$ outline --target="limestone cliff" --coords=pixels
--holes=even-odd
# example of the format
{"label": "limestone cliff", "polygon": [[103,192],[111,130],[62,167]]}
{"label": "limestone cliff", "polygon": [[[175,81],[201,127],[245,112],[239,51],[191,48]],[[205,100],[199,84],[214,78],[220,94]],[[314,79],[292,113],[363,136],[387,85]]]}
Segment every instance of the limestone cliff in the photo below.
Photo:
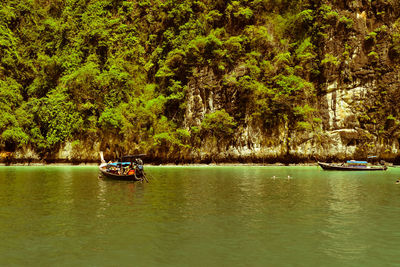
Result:
{"label": "limestone cliff", "polygon": [[[400,14],[399,2],[391,1],[335,1],[334,11],[338,13],[337,18],[332,18],[329,26],[323,31],[324,37],[320,39],[320,60],[326,55],[333,55],[339,62],[322,65],[320,77],[312,81],[318,90],[316,106],[321,119],[320,131],[306,132],[288,128],[286,123],[280,123],[272,131],[264,129],[261,125],[247,124],[238,128],[230,145],[221,148],[217,154],[210,146],[201,147],[200,153],[192,156],[196,158],[200,155],[213,155],[213,160],[274,161],[304,161],[333,159],[340,160],[348,158],[365,158],[369,155],[375,155],[387,160],[397,160],[399,147],[399,123],[392,118],[399,114],[398,99],[399,99],[400,77],[399,55],[394,51],[391,32],[399,31],[399,23],[395,23]],[[216,78],[214,73],[207,68],[197,70],[200,75],[194,76],[189,84],[188,102],[185,120],[185,127],[198,125],[206,113],[222,108],[232,110],[231,105],[237,103],[235,88],[221,85],[221,81]],[[246,69],[239,67],[226,75],[242,76],[246,74]],[[339,21],[341,16],[348,18],[354,22],[351,27],[347,27]]]}
{"label": "limestone cliff", "polygon": [[[388,161],[399,162],[400,108],[400,2],[396,0],[356,0],[352,1],[336,0],[325,1],[303,1],[308,4],[297,12],[283,30],[273,25],[270,20],[279,20],[278,10],[257,7],[259,12],[273,14],[266,17],[257,17],[246,9],[234,11],[235,5],[229,5],[223,12],[231,11],[233,15],[214,12],[204,28],[224,25],[234,38],[224,36],[224,31],[217,31],[189,47],[197,53],[204,53],[203,62],[194,62],[191,51],[176,50],[169,58],[145,64],[149,75],[160,77],[151,81],[167,84],[166,79],[177,73],[187,76],[175,83],[185,89],[184,103],[172,104],[170,107],[183,107],[182,117],[176,127],[188,134],[176,135],[173,143],[169,135],[144,145],[140,145],[141,135],[133,119],[124,136],[118,131],[101,133],[94,137],[89,135],[79,138],[79,142],[64,142],[53,152],[38,152],[27,145],[18,148],[13,152],[2,153],[0,161],[94,162],[98,160],[98,151],[103,150],[107,158],[115,158],[124,153],[147,153],[147,161],[186,163],[232,162],[283,163],[323,160],[365,159],[371,154]],[[204,122],[207,115],[222,110],[234,119],[233,132],[214,133],[211,127],[205,130]],[[140,125],[149,133],[157,126],[146,122]],[[150,39],[155,42],[164,38],[161,30]],[[147,51],[151,57],[163,54],[158,46],[153,52]],[[163,72],[151,69],[166,61]],[[243,57],[234,53],[243,47],[248,50]],[[168,111],[167,118],[176,120],[177,112]],[[214,54],[207,52],[212,45],[219,46]],[[218,56],[224,59],[216,65],[212,58]],[[86,112],[97,113],[88,106]],[[289,37],[282,38],[284,30]],[[221,46],[218,38],[225,40]],[[246,38],[239,37],[243,31]],[[208,39],[212,44],[207,48]],[[239,27],[240,22],[246,26]],[[216,7],[222,9],[222,4]]]}

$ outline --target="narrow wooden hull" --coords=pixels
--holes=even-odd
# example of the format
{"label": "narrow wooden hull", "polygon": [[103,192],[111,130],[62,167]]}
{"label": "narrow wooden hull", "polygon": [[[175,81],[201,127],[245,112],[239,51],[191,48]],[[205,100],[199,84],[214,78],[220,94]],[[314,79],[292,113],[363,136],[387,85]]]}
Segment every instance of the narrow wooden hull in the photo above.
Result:
{"label": "narrow wooden hull", "polygon": [[334,164],[318,162],[319,165],[325,170],[333,170],[352,171],[382,171],[387,170],[387,167],[385,166],[350,166]]}
{"label": "narrow wooden hull", "polygon": [[130,175],[120,175],[115,173],[107,172],[106,170],[106,166],[100,166],[99,169],[102,175],[106,177],[107,178],[117,180],[134,181],[139,181],[142,180],[135,175],[136,174]]}

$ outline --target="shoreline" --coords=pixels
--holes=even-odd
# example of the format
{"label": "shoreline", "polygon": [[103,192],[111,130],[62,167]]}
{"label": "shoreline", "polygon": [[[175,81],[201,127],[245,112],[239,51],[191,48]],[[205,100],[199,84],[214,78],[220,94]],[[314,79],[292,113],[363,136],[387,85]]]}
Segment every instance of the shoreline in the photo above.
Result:
{"label": "shoreline", "polygon": [[[224,163],[196,164],[198,163],[192,164],[174,164],[144,164],[145,167],[203,167],[207,167],[228,166],[226,167],[235,166],[261,167],[272,167],[277,166],[275,167],[294,166],[318,166],[318,163],[293,163],[289,164],[279,163],[270,164],[254,163]],[[6,167],[29,166],[73,166],[82,167],[86,166],[91,167],[99,166],[99,163],[78,163],[80,164],[72,163],[13,163],[9,164],[5,163],[0,163],[0,167]]]}
{"label": "shoreline", "polygon": [[[150,167],[225,167],[243,166],[252,167],[286,167],[299,167],[303,166],[306,167],[319,166],[318,162],[285,163],[280,162],[272,163],[251,163],[229,162],[224,163],[222,162],[218,163],[214,162],[214,163],[160,163],[148,163],[143,166]],[[33,166],[58,166],[63,167],[61,166],[94,167],[98,167],[100,164],[100,162],[54,162],[50,163],[42,162],[0,162],[0,167]],[[400,165],[396,165],[392,162],[386,162],[386,166],[394,168],[400,167]]]}

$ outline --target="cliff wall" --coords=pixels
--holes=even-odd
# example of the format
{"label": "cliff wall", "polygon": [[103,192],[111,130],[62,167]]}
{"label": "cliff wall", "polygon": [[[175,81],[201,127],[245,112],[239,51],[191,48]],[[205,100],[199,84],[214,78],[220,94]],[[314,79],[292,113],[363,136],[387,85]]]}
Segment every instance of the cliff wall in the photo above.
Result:
{"label": "cliff wall", "polygon": [[[290,17],[284,24],[282,17],[290,15],[269,6],[257,6],[252,2],[252,13],[233,3],[224,5],[215,3],[213,17],[204,22],[204,38],[188,41],[187,49],[165,41],[166,32],[173,27],[182,42],[181,27],[169,25],[180,23],[177,16],[160,17],[143,4],[153,20],[151,25],[166,24],[143,42],[139,47],[149,55],[142,67],[147,71],[147,78],[141,78],[133,91],[165,94],[164,98],[155,96],[142,108],[141,103],[148,100],[134,100],[120,109],[104,108],[115,97],[122,101],[129,101],[111,90],[111,84],[125,86],[127,78],[119,78],[92,88],[96,74],[88,71],[80,76],[70,76],[62,85],[69,92],[75,89],[72,99],[79,112],[98,119],[99,130],[95,135],[88,125],[94,125],[90,119],[80,121],[84,134],[75,129],[77,142],[67,136],[51,150],[40,150],[26,142],[18,146],[4,146],[0,161],[9,162],[17,161],[78,162],[97,162],[99,151],[104,151],[106,158],[115,158],[128,153],[146,153],[147,160],[153,162],[195,163],[224,162],[310,162],[318,160],[366,159],[370,154],[391,162],[399,162],[400,136],[400,19],[400,3],[396,1],[370,1],[362,0],[348,1],[306,1],[303,7],[292,7]],[[104,111],[100,116],[93,106],[101,90],[109,92],[101,106]],[[95,62],[107,61],[103,57],[109,56],[111,48],[96,49],[99,59]],[[157,90],[139,84],[146,80],[157,85]],[[206,10],[206,7],[192,6],[193,10]],[[168,127],[178,129],[173,134]],[[158,100],[164,108],[157,108]],[[184,93],[178,95],[176,87]],[[96,46],[101,42],[91,40]],[[46,125],[49,133],[52,125]],[[107,77],[112,77],[111,68]]]}
{"label": "cliff wall", "polygon": [[[263,125],[245,124],[237,130],[229,145],[218,142],[208,143],[201,147],[199,153],[193,153],[195,158],[213,155],[215,160],[274,161],[289,162],[321,160],[342,160],[352,158],[366,158],[371,154],[390,161],[397,161],[399,149],[399,122],[394,119],[399,113],[398,105],[400,82],[399,54],[394,49],[392,33],[399,30],[398,19],[400,10],[398,3],[387,1],[335,1],[334,16],[329,19],[320,39],[318,57],[322,60],[326,55],[330,55],[338,61],[324,63],[320,69],[320,75],[313,81],[317,90],[316,100],[313,104],[321,120],[318,129],[311,131],[300,130],[288,127],[291,122],[281,122],[272,129],[265,129]],[[233,110],[231,106],[238,102],[236,89],[222,84],[208,68],[203,68],[189,84],[188,103],[186,110],[185,127],[198,126],[206,113],[222,108]],[[236,77],[246,75],[246,70],[239,66],[227,75]],[[353,22],[349,28],[339,19],[345,17]]]}

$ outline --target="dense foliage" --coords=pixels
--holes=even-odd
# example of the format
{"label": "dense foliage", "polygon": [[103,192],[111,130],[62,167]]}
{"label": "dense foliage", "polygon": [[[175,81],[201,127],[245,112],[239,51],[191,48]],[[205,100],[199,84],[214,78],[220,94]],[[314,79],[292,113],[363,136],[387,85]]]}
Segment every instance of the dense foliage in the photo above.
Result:
{"label": "dense foliage", "polygon": [[[98,139],[104,146],[112,136],[118,139],[125,152],[177,151],[201,146],[199,139],[210,135],[222,140],[231,138],[236,128],[249,124],[257,124],[266,129],[283,122],[289,127],[303,131],[316,131],[321,123],[314,107],[323,70],[337,66],[347,56],[324,54],[320,45],[329,26],[335,24],[351,29],[354,20],[338,14],[331,6],[314,1],[266,0],[223,1],[219,0],[143,0],[137,1],[105,0],[7,0],[0,2],[0,144],[2,149],[13,150],[21,146],[29,146],[43,155],[55,150],[67,140],[77,145]],[[239,101],[234,107],[212,111],[205,115],[201,124],[191,127],[183,126],[188,86],[196,71],[206,67],[212,69],[224,90],[232,89],[237,92]],[[400,54],[398,32],[394,37],[391,52],[395,57]],[[243,75],[230,75],[239,65],[245,69]]]}

